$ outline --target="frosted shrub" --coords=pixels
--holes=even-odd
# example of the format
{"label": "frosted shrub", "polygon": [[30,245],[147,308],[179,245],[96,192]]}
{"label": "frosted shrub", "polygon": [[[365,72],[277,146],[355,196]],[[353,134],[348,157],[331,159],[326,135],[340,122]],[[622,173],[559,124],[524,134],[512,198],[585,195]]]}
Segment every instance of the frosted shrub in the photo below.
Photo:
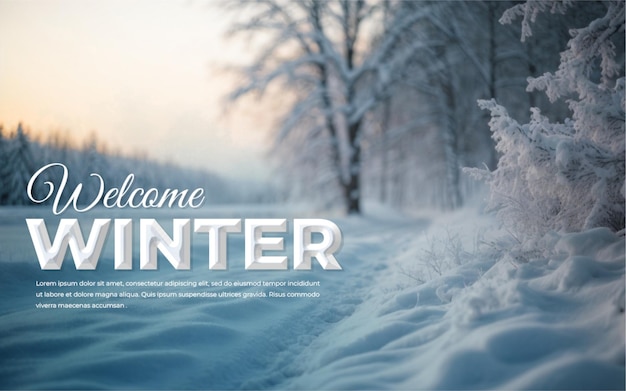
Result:
{"label": "frosted shrub", "polygon": [[442,231],[432,232],[432,235],[426,235],[421,242],[420,248],[409,250],[409,258],[413,261],[406,266],[400,265],[399,272],[403,275],[420,284],[425,283],[443,275],[453,269],[464,264],[471,262],[475,259],[477,254],[486,254],[486,250],[483,245],[488,243],[484,242],[482,236],[483,232],[477,232],[474,238],[473,248],[466,248],[463,242],[462,237],[458,232],[452,232],[446,227]]}
{"label": "frosted shrub", "polygon": [[[505,225],[522,241],[539,238],[551,230],[576,231],[603,226],[618,231],[624,228],[625,171],[623,43],[624,27],[624,1],[605,2],[606,14],[583,28],[570,30],[571,37],[566,51],[561,54],[561,61],[558,71],[529,79],[528,90],[544,90],[552,102],[565,98],[573,115],[562,123],[552,123],[536,108],[531,109],[530,123],[520,124],[510,117],[505,108],[492,101],[479,101],[479,106],[491,112],[490,126],[500,157],[497,169],[492,172],[468,168],[471,173],[486,180],[491,189],[490,207],[496,210]],[[551,1],[534,1],[518,5],[505,12],[500,22],[509,23],[519,15],[524,15],[522,39],[531,34],[529,22],[540,12],[556,3]],[[561,11],[571,3],[560,2],[557,11]],[[616,56],[616,47],[621,48]]]}

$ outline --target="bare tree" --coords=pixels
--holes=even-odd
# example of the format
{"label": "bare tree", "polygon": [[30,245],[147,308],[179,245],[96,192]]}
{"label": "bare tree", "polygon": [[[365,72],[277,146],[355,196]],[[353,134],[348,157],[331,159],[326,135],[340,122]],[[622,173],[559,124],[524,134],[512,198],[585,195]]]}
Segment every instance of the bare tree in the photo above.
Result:
{"label": "bare tree", "polygon": [[[387,28],[382,36],[375,33],[381,28],[389,9],[385,2],[363,0],[327,2],[308,0],[292,1],[270,0],[230,2],[226,4],[245,16],[245,21],[233,25],[232,32],[262,32],[269,35],[254,64],[246,69],[247,82],[231,95],[235,99],[254,91],[263,93],[271,84],[283,82],[282,87],[295,92],[296,100],[283,121],[282,128],[277,138],[278,143],[298,140],[291,148],[311,149],[315,144],[327,150],[315,154],[329,160],[335,182],[341,190],[342,201],[348,213],[359,213],[361,209],[361,185],[362,145],[366,116],[388,98],[393,85],[399,81],[402,68],[406,67],[419,48],[428,46],[428,42],[407,39],[415,24],[424,19],[425,13],[396,13],[393,24]],[[296,138],[291,133],[299,133]]]}

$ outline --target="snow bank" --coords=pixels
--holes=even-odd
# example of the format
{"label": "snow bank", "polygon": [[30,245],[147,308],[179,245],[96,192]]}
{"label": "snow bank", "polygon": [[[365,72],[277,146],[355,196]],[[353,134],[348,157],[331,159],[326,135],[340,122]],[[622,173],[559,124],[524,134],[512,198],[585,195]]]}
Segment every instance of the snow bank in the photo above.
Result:
{"label": "snow bank", "polygon": [[[39,271],[23,218],[33,216],[33,209],[0,209],[0,296],[6,299],[0,302],[0,389],[85,389],[89,388],[196,389],[464,389],[624,388],[624,238],[601,228],[578,234],[551,234],[544,239],[549,255],[522,262],[512,257],[499,260],[484,250],[473,249],[477,241],[492,243],[499,232],[491,218],[466,210],[438,217],[411,218],[380,209],[366,216],[334,219],[343,231],[344,245],[339,254],[344,271],[272,272],[272,280],[315,279],[321,282],[321,299],[246,299],[198,300],[164,299],[160,301],[126,299],[128,310],[35,310],[35,280],[61,279],[148,280],[156,281],[217,279],[248,280],[271,278],[267,273],[246,271],[236,261],[224,275],[202,268],[189,271],[160,270],[119,272],[106,268],[95,271]],[[445,256],[441,273],[423,274],[431,279],[420,284],[405,273],[430,266],[422,262],[426,250]],[[238,208],[239,213],[257,216],[286,216],[283,209]],[[229,256],[243,260],[241,235],[229,242]],[[194,244],[192,258],[207,256],[206,240]],[[220,209],[220,213],[205,209],[206,216],[237,213]],[[163,211],[162,219],[173,217]],[[445,247],[450,240],[458,244]],[[102,263],[111,266],[111,258]]]}
{"label": "snow bank", "polygon": [[[547,239],[553,250],[551,256],[520,263],[482,258],[462,265],[427,283],[398,289],[391,279],[378,279],[377,290],[382,293],[360,304],[355,312],[309,346],[294,365],[303,373],[280,387],[305,389],[624,389],[624,240],[607,229],[599,228],[582,233],[561,235],[552,233]],[[469,235],[467,214],[457,215],[456,228]],[[435,222],[433,230],[441,227]]]}

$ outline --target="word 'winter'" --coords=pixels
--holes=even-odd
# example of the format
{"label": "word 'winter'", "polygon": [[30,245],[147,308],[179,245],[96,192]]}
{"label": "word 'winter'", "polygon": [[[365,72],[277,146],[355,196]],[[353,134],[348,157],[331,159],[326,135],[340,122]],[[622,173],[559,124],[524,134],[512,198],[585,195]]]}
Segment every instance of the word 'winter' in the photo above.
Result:
{"label": "word 'winter'", "polygon": [[[80,226],[77,219],[61,219],[53,242],[51,242],[43,219],[25,219],[42,270],[60,270],[69,244],[76,270],[95,270],[99,260],[103,245],[108,233],[111,219],[95,219],[86,244],[82,235]],[[190,257],[191,251],[191,219],[173,219],[173,234],[171,238],[154,219],[139,219],[140,270],[157,270],[157,249],[161,252],[173,267],[178,270],[189,270],[191,266]],[[293,269],[298,270],[310,270],[312,257],[326,270],[341,270],[342,268],[333,254],[340,248],[342,239],[341,231],[333,222],[323,219],[293,219],[293,242],[294,252]],[[287,232],[287,219],[245,219],[245,270],[287,270],[289,257],[281,255],[263,255],[263,250],[280,251],[284,249],[283,237],[263,236],[265,232]],[[209,270],[227,270],[227,233],[241,232],[241,219],[193,219],[194,232],[208,234],[209,246]],[[114,219],[114,266],[116,270],[132,270],[132,219]],[[321,234],[323,240],[312,242],[313,233]]]}
{"label": "word 'winter'", "polygon": [[[30,200],[35,203],[44,203],[53,197],[52,211],[56,215],[63,213],[71,204],[77,212],[87,212],[101,202],[107,208],[123,208],[127,206],[131,208],[160,208],[167,204],[170,208],[176,205],[181,208],[187,207],[196,208],[201,207],[205,200],[204,189],[200,188],[195,189],[189,194],[189,190],[165,189],[161,194],[157,188],[144,189],[140,187],[130,190],[134,179],[134,174],[128,175],[120,188],[111,188],[105,191],[105,185],[103,177],[95,172],[89,175],[99,180],[98,194],[84,206],[80,208],[78,200],[83,187],[82,183],[77,184],[63,207],[60,208],[61,198],[68,181],[68,169],[63,163],[51,163],[40,168],[30,179],[27,186],[27,194]],[[33,194],[33,185],[41,177],[48,189],[48,193],[43,197],[39,198]],[[63,171],[61,180],[57,187],[51,180],[44,180],[54,176],[47,173],[52,167],[61,167]]]}

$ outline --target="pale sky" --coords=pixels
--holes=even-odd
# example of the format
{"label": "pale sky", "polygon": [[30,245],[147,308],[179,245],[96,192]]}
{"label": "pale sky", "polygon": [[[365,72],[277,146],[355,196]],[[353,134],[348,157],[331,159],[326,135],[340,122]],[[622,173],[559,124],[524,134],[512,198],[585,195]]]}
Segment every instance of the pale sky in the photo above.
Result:
{"label": "pale sky", "polygon": [[145,151],[151,157],[195,167],[204,167],[222,174],[246,179],[267,177],[268,169],[263,157],[269,137],[267,133],[268,121],[254,117],[262,111],[251,101],[225,119],[223,113],[223,98],[234,80],[219,70],[227,64],[246,61],[248,48],[233,41],[224,41],[225,16],[212,1],[168,0],[0,0],[0,123],[12,129],[21,121],[36,131],[44,132],[53,129],[67,129],[80,140],[93,131],[111,147],[117,147],[126,152]]}

